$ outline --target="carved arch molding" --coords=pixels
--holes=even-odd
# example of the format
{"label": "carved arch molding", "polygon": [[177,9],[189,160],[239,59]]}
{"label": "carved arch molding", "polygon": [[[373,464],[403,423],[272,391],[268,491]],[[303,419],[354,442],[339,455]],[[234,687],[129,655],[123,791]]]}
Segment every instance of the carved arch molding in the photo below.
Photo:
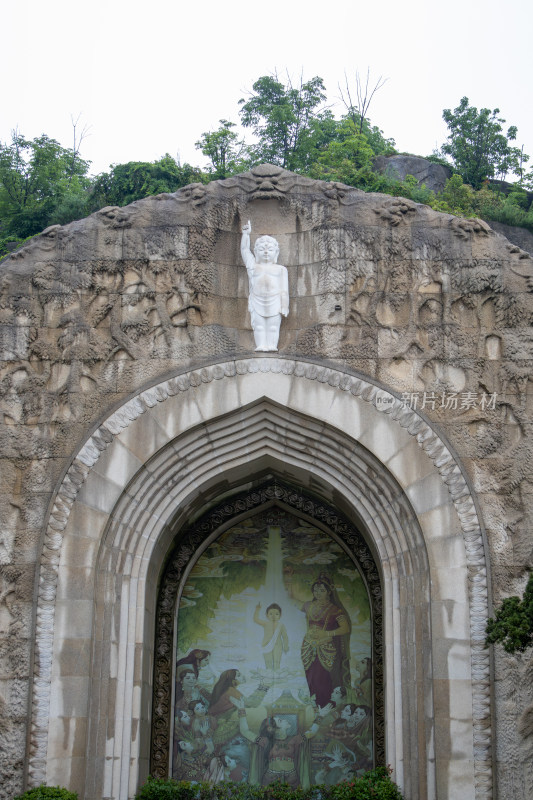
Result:
{"label": "carved arch molding", "polygon": [[[183,372],[135,395],[101,423],[76,454],[56,493],[44,536],[37,602],[31,736],[27,773],[31,784],[67,782],[74,759],[49,757],[64,719],[51,699],[64,691],[53,665],[66,643],[56,619],[59,613],[70,623],[76,606],[63,598],[73,570],[79,566],[79,536],[90,536],[99,547],[90,566],[98,589],[71,622],[79,627],[82,618],[87,649],[97,640],[124,657],[129,681],[105,683],[108,695],[90,692],[84,719],[96,720],[86,736],[87,777],[95,776],[101,763],[109,797],[126,798],[134,794],[140,777],[148,772],[149,726],[141,725],[144,711],[136,654],[151,672],[156,585],[173,532],[166,522],[178,524],[175,509],[200,511],[196,501],[214,486],[213,500],[231,486],[241,486],[265,468],[317,493],[339,508],[357,514],[381,565],[383,593],[387,760],[392,763],[407,797],[453,797],[467,784],[474,800],[492,799],[490,659],[483,642],[488,613],[487,554],[476,498],[456,456],[431,423],[393,394],[353,371],[282,357],[262,357],[215,363]],[[433,693],[435,655],[446,670],[448,693]],[[105,626],[117,623],[116,640],[111,642]],[[85,797],[103,797],[99,785],[92,794],[87,787]],[[443,641],[450,643],[449,656],[441,658]],[[102,741],[113,755],[103,758]],[[397,636],[403,625],[413,635]],[[96,647],[94,669],[101,668]],[[101,493],[102,481],[111,491]],[[120,715],[127,702],[130,713]]]}
{"label": "carved arch molding", "polygon": [[381,581],[373,556],[364,538],[352,522],[336,509],[292,487],[273,479],[253,489],[239,494],[217,506],[206,514],[193,526],[178,534],[161,580],[157,606],[150,772],[156,778],[168,777],[171,748],[170,732],[171,723],[174,640],[176,632],[174,623],[179,592],[188,564],[203,544],[236,520],[273,506],[279,506],[307,518],[343,545],[360,569],[367,587],[372,613],[373,714],[375,763],[385,765],[384,703],[383,680],[383,617]]}

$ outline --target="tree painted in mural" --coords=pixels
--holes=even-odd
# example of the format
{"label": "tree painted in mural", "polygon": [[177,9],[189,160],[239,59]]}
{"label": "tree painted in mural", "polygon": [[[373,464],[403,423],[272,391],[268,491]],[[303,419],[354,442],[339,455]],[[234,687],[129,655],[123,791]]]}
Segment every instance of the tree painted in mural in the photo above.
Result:
{"label": "tree painted in mural", "polygon": [[291,785],[332,784],[351,779],[374,765],[373,738],[372,620],[367,590],[359,569],[341,545],[323,530],[279,508],[271,508],[236,524],[212,542],[194,564],[182,592],[178,608],[172,772],[177,779],[246,782],[265,785],[278,779]]}

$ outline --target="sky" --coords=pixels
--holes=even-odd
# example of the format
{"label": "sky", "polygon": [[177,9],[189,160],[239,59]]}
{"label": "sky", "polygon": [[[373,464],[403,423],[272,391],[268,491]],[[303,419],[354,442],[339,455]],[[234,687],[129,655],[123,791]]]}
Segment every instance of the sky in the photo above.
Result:
{"label": "sky", "polygon": [[517,144],[533,157],[532,55],[533,5],[530,0],[382,0],[378,2],[274,0],[264,3],[185,0],[94,0],[86,4],[69,0],[11,0],[1,14],[4,73],[0,117],[0,142],[9,142],[14,128],[30,139],[45,133],[67,147],[72,146],[72,120],[78,119],[78,132],[86,128],[80,154],[91,162],[91,175],[107,171],[112,163],[156,160],[168,152],[182,163],[205,166],[206,160],[194,144],[204,132],[216,129],[222,117],[238,123],[239,99],[248,97],[256,78],[277,72],[281,79],[289,74],[293,81],[322,76],[332,112],[342,114],[339,87],[347,77],[354,95],[356,71],[374,84],[380,76],[387,81],[373,98],[368,115],[401,152],[428,155],[446,140],[447,130],[441,110],[456,107],[465,95],[475,107],[499,108],[507,124],[518,126]]}

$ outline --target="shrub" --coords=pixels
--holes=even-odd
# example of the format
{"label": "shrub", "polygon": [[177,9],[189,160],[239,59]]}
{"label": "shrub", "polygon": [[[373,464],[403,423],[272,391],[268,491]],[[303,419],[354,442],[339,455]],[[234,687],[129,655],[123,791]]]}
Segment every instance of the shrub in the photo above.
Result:
{"label": "shrub", "polygon": [[78,800],[78,796],[76,792],[71,792],[64,788],[57,786],[51,786],[41,785],[25,792],[25,793],[14,798],[14,800]]}
{"label": "shrub", "polygon": [[529,576],[522,599],[516,596],[504,599],[500,607],[496,610],[495,617],[488,620],[486,628],[486,645],[500,642],[507,653],[523,652],[533,645],[533,571]]}
{"label": "shrub", "polygon": [[403,800],[400,790],[390,777],[391,772],[390,768],[380,767],[363,774],[360,778],[330,786],[312,786],[307,789],[298,788],[294,789],[287,784],[276,782],[264,787],[242,783],[224,782],[215,785],[204,783],[149,778],[136,796],[136,800]]}
{"label": "shrub", "polygon": [[392,781],[390,776],[391,772],[390,768],[380,767],[365,773],[358,779],[341,783],[329,788],[328,795],[328,800],[402,800],[402,795],[397,785]]}
{"label": "shrub", "polygon": [[507,199],[507,203],[514,205],[524,210],[528,210],[529,202],[528,193],[524,190],[518,187],[517,187],[508,194]]}

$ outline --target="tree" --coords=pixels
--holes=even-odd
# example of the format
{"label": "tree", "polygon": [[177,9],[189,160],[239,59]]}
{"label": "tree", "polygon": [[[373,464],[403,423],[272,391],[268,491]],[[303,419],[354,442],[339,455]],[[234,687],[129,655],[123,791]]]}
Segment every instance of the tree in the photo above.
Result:
{"label": "tree", "polygon": [[344,183],[348,185],[357,185],[362,171],[371,171],[374,152],[365,135],[359,132],[359,127],[356,128],[352,119],[346,118],[339,125],[336,139],[330,142],[319,156],[317,161],[311,168],[311,176],[319,179],[332,180]]}
{"label": "tree", "polygon": [[0,217],[4,234],[22,238],[38,233],[54,221],[54,212],[68,201],[79,201],[78,205],[84,205],[90,181],[87,177],[89,163],[79,157],[79,151],[75,154],[44,134],[32,140],[27,140],[17,131],[13,131],[11,144],[0,144]]}
{"label": "tree", "polygon": [[446,182],[444,189],[439,193],[437,198],[433,204],[434,208],[445,213],[449,213],[459,215],[472,215],[473,211],[474,192],[471,186],[464,183],[460,174],[453,174]]}
{"label": "tree", "polygon": [[533,645],[533,574],[531,572],[526,586],[522,600],[516,596],[504,599],[494,618],[488,620],[486,631],[486,640],[487,644],[499,642],[503,645],[505,651],[509,653],[522,652]]}
{"label": "tree", "polygon": [[79,127],[81,115],[81,112],[75,120],[71,114],[71,121],[73,132],[73,143],[71,151],[71,173],[74,174],[76,170],[78,160],[81,159],[80,150],[82,142],[89,134],[89,125],[84,125],[80,132]]}
{"label": "tree", "polygon": [[90,201],[91,208],[96,209],[107,205],[124,206],[134,201],[148,196],[167,192],[172,193],[182,187],[194,182],[206,182],[206,175],[198,168],[193,167],[188,164],[179,165],[173,157],[167,154],[158,161],[150,162],[130,162],[123,164],[113,165],[110,172],[101,174],[95,179]]}
{"label": "tree", "polygon": [[387,80],[380,75],[372,89],[369,84],[370,78],[370,72],[368,68],[364,87],[358,70],[356,74],[355,87],[357,103],[353,102],[348,78],[345,73],[345,88],[339,87],[342,101],[346,109],[346,114],[342,120],[351,120],[356,132],[365,136],[367,142],[375,155],[390,155],[395,153],[395,141],[391,139],[385,139],[381,130],[376,126],[372,126],[368,114],[369,107],[376,92],[383,87]]}
{"label": "tree", "polygon": [[369,108],[374,95],[378,90],[382,88],[388,79],[384,79],[380,75],[372,90],[369,85],[370,77],[370,71],[368,67],[366,78],[365,86],[363,87],[359,71],[356,71],[356,91],[357,105],[352,100],[351,92],[348,79],[345,72],[345,89],[343,90],[339,83],[339,90],[341,94],[341,98],[347,110],[347,116],[351,118],[359,133],[364,133],[363,127],[367,117]]}
{"label": "tree", "polygon": [[246,160],[247,150],[243,140],[239,140],[239,136],[233,129],[237,125],[225,119],[220,119],[220,126],[216,131],[203,133],[200,139],[195,144],[196,148],[201,150],[204,155],[210,159],[211,165],[208,169],[211,176],[216,179],[223,179],[246,169],[249,164]]}
{"label": "tree", "polygon": [[510,141],[516,140],[517,130],[516,126],[509,127],[506,134],[502,133],[505,120],[499,116],[499,109],[490,110],[486,108],[479,109],[469,105],[468,97],[463,97],[459,105],[453,112],[449,109],[443,110],[443,117],[450,131],[447,142],[442,146],[442,152],[450,156],[457,170],[466,182],[476,189],[480,189],[484,181],[498,175],[503,179],[508,172],[519,174],[528,158],[520,148],[511,146]]}
{"label": "tree", "polygon": [[240,99],[241,108],[240,113],[242,126],[251,128],[259,142],[249,148],[251,156],[255,163],[267,162],[279,165],[290,170],[303,172],[312,164],[321,148],[334,137],[336,125],[330,112],[326,109],[319,110],[320,105],[326,98],[323,80],[317,76],[306,82],[300,81],[299,86],[295,87],[289,78],[287,87],[279,81],[277,75],[260,77],[253,85],[253,92],[249,100]]}

